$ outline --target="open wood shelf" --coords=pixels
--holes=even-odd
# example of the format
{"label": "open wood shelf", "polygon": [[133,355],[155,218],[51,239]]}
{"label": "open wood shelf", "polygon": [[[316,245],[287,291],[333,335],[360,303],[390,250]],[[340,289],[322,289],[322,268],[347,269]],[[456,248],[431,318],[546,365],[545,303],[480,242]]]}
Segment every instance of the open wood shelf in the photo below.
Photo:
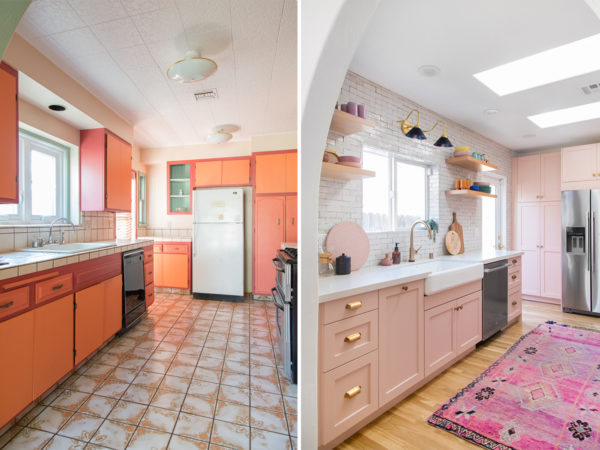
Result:
{"label": "open wood shelf", "polygon": [[462,189],[460,190],[446,190],[446,195],[464,197],[469,198],[484,197],[493,198],[497,198],[497,195],[484,193],[485,192],[476,191],[468,189]]}
{"label": "open wood shelf", "polygon": [[376,176],[376,172],[355,167],[323,162],[322,164],[321,177],[332,178],[347,180],[353,180],[372,177]]}
{"label": "open wood shelf", "polygon": [[369,130],[375,128],[375,124],[367,120],[340,110],[334,110],[333,117],[329,128],[337,133],[345,136]]}
{"label": "open wood shelf", "polygon": [[474,171],[483,172],[488,171],[492,171],[497,170],[498,167],[494,165],[477,159],[471,156],[459,156],[459,157],[446,158],[446,164],[454,165],[468,169]]}

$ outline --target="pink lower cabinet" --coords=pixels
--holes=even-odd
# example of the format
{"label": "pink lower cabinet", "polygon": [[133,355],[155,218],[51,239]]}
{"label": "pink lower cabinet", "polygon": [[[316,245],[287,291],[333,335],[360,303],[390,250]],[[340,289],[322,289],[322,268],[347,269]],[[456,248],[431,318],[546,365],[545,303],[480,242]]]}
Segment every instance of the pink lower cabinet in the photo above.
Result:
{"label": "pink lower cabinet", "polygon": [[423,298],[424,283],[422,280],[379,290],[379,353],[380,357],[379,378],[379,405],[382,406],[395,399],[422,380],[425,376],[424,365],[424,341],[423,318],[424,311]]}

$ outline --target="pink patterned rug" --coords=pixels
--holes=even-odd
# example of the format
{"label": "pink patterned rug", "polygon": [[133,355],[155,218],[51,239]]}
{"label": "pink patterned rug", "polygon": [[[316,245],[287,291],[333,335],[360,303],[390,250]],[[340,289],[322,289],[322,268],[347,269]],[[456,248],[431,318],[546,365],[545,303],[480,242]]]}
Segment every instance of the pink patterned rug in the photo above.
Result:
{"label": "pink patterned rug", "polygon": [[495,449],[600,449],[600,332],[547,322],[522,337],[499,359],[471,383],[445,404],[428,419],[428,423],[452,433],[466,440],[486,448]]}

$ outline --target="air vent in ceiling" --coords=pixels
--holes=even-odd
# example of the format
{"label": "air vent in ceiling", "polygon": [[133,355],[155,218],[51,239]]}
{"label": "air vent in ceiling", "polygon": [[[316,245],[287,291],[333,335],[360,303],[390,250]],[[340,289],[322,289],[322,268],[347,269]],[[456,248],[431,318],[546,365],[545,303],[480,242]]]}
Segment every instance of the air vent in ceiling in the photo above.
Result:
{"label": "air vent in ceiling", "polygon": [[195,96],[196,101],[205,100],[217,99],[218,97],[217,88],[212,88],[214,89],[209,89],[207,90],[194,93],[194,98]]}
{"label": "air vent in ceiling", "polygon": [[584,94],[588,95],[600,92],[600,83],[595,83],[588,85],[581,88],[584,93]]}

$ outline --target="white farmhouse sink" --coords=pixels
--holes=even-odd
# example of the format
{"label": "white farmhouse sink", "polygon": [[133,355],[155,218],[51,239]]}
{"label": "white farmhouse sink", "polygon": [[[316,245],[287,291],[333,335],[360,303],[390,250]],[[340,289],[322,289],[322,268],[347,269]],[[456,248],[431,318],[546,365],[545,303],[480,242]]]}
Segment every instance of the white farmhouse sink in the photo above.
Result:
{"label": "white farmhouse sink", "polygon": [[463,261],[439,260],[432,261],[413,263],[424,269],[431,272],[425,280],[425,295],[429,295],[467,283],[483,279],[483,264]]}
{"label": "white farmhouse sink", "polygon": [[55,253],[76,253],[117,246],[115,241],[110,241],[104,242],[84,242],[80,243],[58,244],[51,244],[36,248],[30,248],[22,249],[25,251]]}

